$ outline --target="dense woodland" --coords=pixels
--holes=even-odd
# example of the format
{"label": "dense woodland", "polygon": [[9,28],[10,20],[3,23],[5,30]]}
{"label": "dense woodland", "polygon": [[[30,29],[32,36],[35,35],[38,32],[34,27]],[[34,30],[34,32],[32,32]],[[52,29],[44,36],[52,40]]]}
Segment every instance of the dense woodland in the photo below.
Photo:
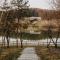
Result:
{"label": "dense woodland", "polygon": [[[24,11],[20,11],[19,9],[20,14],[18,15],[21,15],[21,16],[24,14],[27,14],[23,16],[24,18],[24,16],[27,17],[25,16],[29,17],[33,17],[31,16],[37,17],[41,17],[43,19],[60,19],[60,10],[52,10],[44,9],[34,8],[31,8],[27,9],[22,10]],[[16,17],[17,11],[16,10],[12,10],[8,13],[13,17],[17,18]],[[4,11],[3,19],[5,16],[4,15],[6,14]],[[0,16],[2,12],[3,11],[0,11]],[[22,15],[21,14],[21,12],[22,12],[24,13]],[[14,13],[16,15],[13,16],[13,15]],[[13,13],[13,14],[12,14],[12,13]]]}
{"label": "dense woodland", "polygon": [[31,14],[34,16],[42,17],[42,19],[60,19],[60,10],[54,10],[42,9],[37,8],[33,8],[31,9],[33,13]]}

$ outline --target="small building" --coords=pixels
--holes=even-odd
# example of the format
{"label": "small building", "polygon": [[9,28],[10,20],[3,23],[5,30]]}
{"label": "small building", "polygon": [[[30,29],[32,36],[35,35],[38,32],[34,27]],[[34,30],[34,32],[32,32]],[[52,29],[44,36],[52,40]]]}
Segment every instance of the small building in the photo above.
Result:
{"label": "small building", "polygon": [[41,20],[41,17],[28,17],[26,18],[24,19],[26,20]]}

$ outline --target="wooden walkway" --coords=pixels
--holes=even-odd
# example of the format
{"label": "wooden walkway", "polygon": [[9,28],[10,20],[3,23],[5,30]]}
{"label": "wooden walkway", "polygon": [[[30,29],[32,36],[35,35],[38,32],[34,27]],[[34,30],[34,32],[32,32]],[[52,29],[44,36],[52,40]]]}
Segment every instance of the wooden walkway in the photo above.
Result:
{"label": "wooden walkway", "polygon": [[22,55],[16,60],[40,60],[35,51],[35,48],[33,47],[27,47],[29,48],[25,48],[22,53]]}

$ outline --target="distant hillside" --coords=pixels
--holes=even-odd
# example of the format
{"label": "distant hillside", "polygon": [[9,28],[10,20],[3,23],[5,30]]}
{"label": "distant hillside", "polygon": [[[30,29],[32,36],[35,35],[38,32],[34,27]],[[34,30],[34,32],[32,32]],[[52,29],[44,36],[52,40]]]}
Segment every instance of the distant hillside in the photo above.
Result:
{"label": "distant hillside", "polygon": [[[32,17],[30,16],[37,17],[41,17],[43,19],[60,19],[60,11],[50,10],[45,9],[33,8],[29,8],[29,9],[24,11],[23,9],[23,13],[22,15],[20,10],[19,13],[20,11],[19,16],[26,16],[24,17],[29,16]],[[16,17],[17,13],[17,11],[13,12],[12,10],[10,11],[11,17],[14,13],[14,17]],[[0,10],[0,15],[1,17],[1,13],[2,13]],[[3,16],[4,18],[4,15]]]}
{"label": "distant hillside", "polygon": [[31,8],[31,9],[33,13],[32,12],[33,16],[43,17],[41,18],[43,19],[60,19],[60,11],[51,10],[43,9],[35,8]]}

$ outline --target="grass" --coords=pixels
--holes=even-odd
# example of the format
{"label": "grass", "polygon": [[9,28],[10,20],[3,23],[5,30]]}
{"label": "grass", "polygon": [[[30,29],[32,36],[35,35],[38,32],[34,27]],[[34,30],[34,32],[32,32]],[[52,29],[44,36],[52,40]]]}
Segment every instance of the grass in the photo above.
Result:
{"label": "grass", "polygon": [[[35,46],[37,47],[33,46],[29,46],[30,47],[35,47],[37,55],[42,59],[40,60],[60,60],[60,48],[59,46],[56,50],[54,47],[47,48],[46,46]],[[0,56],[0,60],[17,60],[17,59],[21,54],[22,49],[19,47],[17,48],[16,46],[12,46],[9,48],[3,48],[1,53]],[[29,47],[27,46],[22,47],[24,48]]]}
{"label": "grass", "polygon": [[40,60],[60,60],[60,48],[59,46],[56,50],[54,47],[46,48],[48,47],[38,46],[36,47],[36,51],[37,55],[42,59]]}
{"label": "grass", "polygon": [[0,60],[13,60],[17,59],[18,56],[22,54],[21,53],[22,50],[19,46],[18,48],[14,46],[9,47],[11,48],[2,48],[2,52],[0,54]]}

